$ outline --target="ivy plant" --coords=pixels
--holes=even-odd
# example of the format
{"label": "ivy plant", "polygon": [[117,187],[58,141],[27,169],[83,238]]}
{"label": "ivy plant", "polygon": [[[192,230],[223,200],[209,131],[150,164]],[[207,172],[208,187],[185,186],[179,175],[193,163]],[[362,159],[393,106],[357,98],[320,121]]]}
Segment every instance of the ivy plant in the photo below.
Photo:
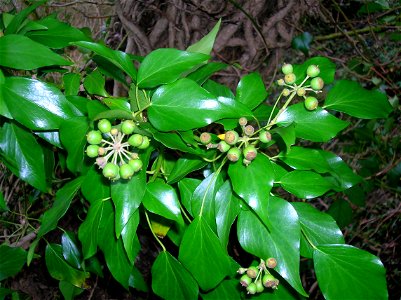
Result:
{"label": "ivy plant", "polygon": [[[15,15],[4,13],[1,18],[0,57],[0,160],[14,174],[40,192],[47,193],[56,187],[53,204],[42,215],[36,237],[28,252],[11,248],[6,244],[0,246],[0,280],[14,275],[26,261],[29,266],[40,241],[46,245],[44,257],[49,274],[56,279],[65,298],[70,299],[87,288],[89,276],[103,276],[103,266],[126,289],[148,290],[165,299],[241,299],[247,294],[263,299],[295,299],[308,297],[300,278],[300,258],[307,259],[314,268],[320,289],[326,299],[387,299],[385,269],[379,258],[365,251],[346,244],[341,231],[332,217],[311,205],[309,200],[347,190],[363,180],[338,155],[322,149],[322,143],[327,143],[350,125],[345,116],[367,119],[387,117],[392,109],[385,95],[378,91],[367,90],[351,80],[335,80],[335,64],[325,57],[312,57],[300,65],[284,64],[277,82],[278,93],[269,95],[260,74],[254,73],[243,76],[234,91],[214,81],[211,76],[228,65],[210,61],[210,54],[219,26],[219,22],[209,34],[186,50],[158,49],[143,57],[134,56],[108,47],[53,17],[32,21],[26,18],[40,2]],[[137,232],[139,226],[151,234],[159,246],[159,252],[151,268],[152,279],[149,287],[134,263],[141,248]],[[49,243],[45,235],[57,228],[59,220],[68,212],[77,196],[88,209],[76,233],[64,230],[58,243]],[[91,61],[83,71],[60,50],[73,48],[85,52]],[[104,84],[110,79],[121,82],[129,96],[110,96]],[[50,71],[61,73],[62,81],[57,84],[48,83],[43,75]],[[240,246],[248,259],[242,259],[233,249]],[[55,185],[56,176],[63,176],[63,186]],[[105,266],[100,263],[99,256],[104,256]]]}

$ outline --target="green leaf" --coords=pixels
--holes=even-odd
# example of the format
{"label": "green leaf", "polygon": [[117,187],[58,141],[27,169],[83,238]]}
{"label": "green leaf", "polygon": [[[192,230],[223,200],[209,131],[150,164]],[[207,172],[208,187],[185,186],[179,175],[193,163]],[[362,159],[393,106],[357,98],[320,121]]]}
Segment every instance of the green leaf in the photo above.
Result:
{"label": "green leaf", "polygon": [[189,52],[204,53],[202,54],[210,55],[211,51],[212,51],[215,40],[221,24],[221,19],[219,19],[219,20],[210,32],[202,38],[202,39],[188,47],[187,50]]}
{"label": "green leaf", "polygon": [[81,186],[81,191],[83,195],[91,204],[96,202],[99,200],[103,200],[110,197],[110,184],[108,180],[102,174],[94,164],[88,171],[83,182]]}
{"label": "green leaf", "polygon": [[79,245],[74,233],[67,231],[63,233],[61,242],[62,244],[62,253],[64,258],[69,264],[78,269],[81,269],[82,256],[78,245]]}
{"label": "green leaf", "polygon": [[45,252],[45,256],[46,266],[49,273],[54,279],[66,281],[72,284],[77,287],[82,288],[85,286],[85,280],[89,277],[89,273],[77,270],[69,265],[64,259],[62,253],[62,249],[61,245],[53,244],[47,244]]}
{"label": "green leaf", "polygon": [[129,85],[127,82],[126,76],[123,71],[114,64],[107,59],[102,56],[96,55],[92,57],[92,59],[96,64],[97,65],[99,70],[107,77],[113,78],[114,79],[120,82],[125,86],[128,87]]}
{"label": "green leaf", "polygon": [[230,164],[228,171],[229,176],[234,190],[256,213],[260,217],[264,224],[270,228],[270,222],[265,210],[265,208],[268,202],[269,194],[272,188],[274,180],[274,171],[269,159],[260,153],[253,162],[248,166],[246,166],[240,162]]}
{"label": "green leaf", "polygon": [[22,248],[9,246],[6,244],[0,244],[0,281],[1,281],[7,278],[15,275],[20,272],[26,261],[27,253]]}
{"label": "green leaf", "polygon": [[303,32],[302,34],[297,36],[293,38],[291,45],[293,49],[299,50],[305,54],[306,55],[308,55],[310,47],[310,45],[313,40],[313,36],[308,32]]}
{"label": "green leaf", "polygon": [[79,92],[80,86],[81,78],[80,74],[76,73],[67,73],[63,75],[63,80],[64,94],[67,96],[77,96]]}
{"label": "green leaf", "polygon": [[121,233],[121,235],[123,242],[124,248],[128,258],[131,264],[134,264],[135,259],[139,252],[141,247],[136,231],[140,220],[139,211],[140,210],[135,210],[135,211],[130,217],[128,221],[125,225]]}
{"label": "green leaf", "polygon": [[169,253],[165,251],[161,251],[157,257],[152,267],[152,289],[156,295],[168,300],[176,300],[180,299],[184,300],[189,299],[198,299],[198,286],[196,282],[189,272],[184,267],[184,266]]}
{"label": "green leaf", "polygon": [[320,68],[320,72],[318,76],[322,78],[325,84],[329,84],[329,83],[333,82],[335,74],[336,66],[333,62],[329,59],[325,57],[321,57],[317,56],[306,60],[303,64],[299,65],[293,65],[294,70],[294,74],[295,74],[297,79],[296,83],[299,84],[303,81],[306,75],[307,68],[311,65],[316,65]]}
{"label": "green leaf", "polygon": [[77,42],[73,42],[72,44],[90,50],[103,57],[125,72],[134,80],[136,80],[137,72],[131,59],[129,55],[123,52],[117,50],[113,50],[107,47],[97,43],[88,42],[84,41]]}
{"label": "green leaf", "polygon": [[307,111],[302,102],[288,107],[278,118],[277,123],[280,126],[287,126],[293,122],[295,125],[295,132],[297,137],[316,142],[324,142],[328,141],[337,135],[342,130],[347,127],[350,123],[338,119],[323,109],[319,108],[313,111]]}
{"label": "green leaf", "polygon": [[186,78],[190,79],[196,82],[200,85],[203,85],[209,78],[211,76],[216,72],[224,69],[228,67],[228,65],[223,63],[217,62],[210,62],[202,66],[195,71],[189,74]]}
{"label": "green leaf", "polygon": [[43,236],[47,233],[56,228],[58,222],[64,215],[67,211],[70,205],[72,200],[75,196],[83,181],[85,177],[79,177],[74,180],[70,181],[57,191],[55,201],[50,209],[46,210],[41,220],[41,225],[39,230],[37,234],[37,239]]}
{"label": "green leaf", "polygon": [[105,80],[103,76],[100,71],[96,69],[85,77],[83,84],[85,89],[89,94],[98,95],[104,97],[109,97],[109,95],[105,89]]}
{"label": "green leaf", "polygon": [[271,133],[276,133],[281,137],[285,144],[287,149],[286,150],[287,152],[290,151],[292,145],[294,145],[296,140],[295,127],[294,125],[290,125],[286,127],[278,127],[272,130]]}
{"label": "green leaf", "polygon": [[290,204],[296,209],[298,215],[302,233],[301,238],[301,255],[308,258],[313,258],[313,247],[326,244],[344,244],[344,238],[334,219],[329,214],[321,212],[308,203],[294,202]]}
{"label": "green leaf", "polygon": [[183,205],[189,213],[192,217],[193,216],[191,202],[192,196],[197,187],[201,184],[202,181],[198,179],[192,178],[184,178],[178,182],[178,186],[180,193],[180,198]]}
{"label": "green leaf", "polygon": [[[313,258],[315,270],[319,286],[325,298],[329,300],[343,298],[345,294],[349,299],[388,299],[388,294],[386,286],[385,268],[379,259],[375,256],[365,251],[349,245],[320,245],[314,252]],[[334,279],[336,284],[332,283]]]}
{"label": "green leaf", "polygon": [[168,183],[171,184],[178,182],[188,174],[194,171],[201,169],[207,165],[207,162],[193,155],[185,155],[177,160],[172,171],[171,172],[168,177]]}
{"label": "green leaf", "polygon": [[0,148],[2,152],[0,152],[3,162],[14,174],[34,187],[44,192],[47,192],[47,185],[45,176],[44,159],[43,150],[34,137],[28,131],[16,124],[12,123],[4,123],[3,127],[0,130]]}
{"label": "green leaf", "polygon": [[146,209],[151,212],[159,215],[163,217],[183,224],[184,222],[182,218],[181,213],[180,207],[177,195],[174,189],[169,185],[159,181],[147,183],[145,194],[143,198],[143,204]]}
{"label": "green leaf", "polygon": [[120,98],[110,97],[108,98],[104,98],[102,102],[112,110],[122,110],[127,112],[130,114],[130,118],[132,118],[132,112],[130,108],[130,105],[127,98]]}
{"label": "green leaf", "polygon": [[311,199],[322,195],[332,188],[332,184],[326,179],[317,173],[310,171],[292,171],[283,176],[280,180],[282,186],[287,192],[291,193],[297,197],[303,199]]}
{"label": "green leaf", "polygon": [[76,117],[65,121],[61,124],[60,129],[60,138],[63,146],[64,146],[68,153],[66,163],[69,170],[75,173],[82,171],[83,167],[84,157],[84,149],[87,144],[86,137],[89,127],[88,121],[86,117]]}
{"label": "green leaf", "polygon": [[6,103],[9,110],[14,119],[30,129],[37,130],[45,130],[58,129],[62,121],[82,115],[64,96],[57,88],[49,84],[32,79],[20,77],[7,77],[4,84],[0,88],[2,90],[3,98]]}
{"label": "green leaf", "polygon": [[217,233],[222,245],[226,249],[229,241],[230,229],[238,215],[240,211],[240,199],[233,192],[230,181],[227,180],[220,188],[217,192],[215,198],[215,207],[216,217]]}
{"label": "green leaf", "polygon": [[252,114],[244,105],[232,99],[226,98],[216,98],[193,81],[188,79],[181,79],[174,83],[163,86],[156,90],[152,98],[152,104],[148,110],[149,119],[153,126],[162,131],[179,130],[184,131],[205,126],[219,119],[228,118],[238,118],[242,116],[251,116]]}
{"label": "green leaf", "polygon": [[208,293],[202,294],[201,296],[203,300],[237,300],[244,299],[241,297],[241,293],[239,285],[239,280],[235,279],[232,279],[228,280],[224,280],[214,289]]}
{"label": "green leaf", "polygon": [[203,88],[212,94],[216,97],[223,97],[227,98],[234,99],[235,97],[233,93],[230,88],[213,80],[209,79],[203,84]]}
{"label": "green leaf", "polygon": [[138,78],[137,83],[140,88],[152,88],[162,84],[170,83],[176,81],[181,75],[183,73],[190,70],[197,65],[209,59],[209,56],[201,53],[193,53],[170,48],[161,48],[153,51],[146,56],[141,65],[138,71]]}
{"label": "green leaf", "polygon": [[46,47],[24,36],[11,34],[1,37],[0,38],[0,57],[3,57],[0,61],[1,66],[22,70],[31,70],[47,66],[60,65],[64,66],[73,64],[53,52]]}
{"label": "green leaf", "polygon": [[46,2],[45,0],[41,0],[43,1],[38,1],[32,5],[22,10],[14,16],[12,18],[9,22],[8,24],[5,24],[6,30],[6,34],[8,35],[16,33],[18,33],[21,28],[26,21],[27,17],[38,7]]}
{"label": "green leaf", "polygon": [[217,236],[209,226],[202,216],[197,216],[192,222],[187,229],[182,240],[179,251],[179,259],[186,268],[193,276],[204,291],[209,290],[215,287],[225,277],[230,274],[231,265],[229,258],[226,254]]}
{"label": "green leaf", "polygon": [[73,300],[75,297],[79,295],[85,291],[85,289],[78,288],[70,283],[66,281],[60,281],[59,284],[59,288],[65,300]]}
{"label": "green leaf", "polygon": [[346,113],[352,116],[365,119],[384,118],[393,110],[387,98],[386,94],[376,90],[372,90],[370,91],[363,88],[357,82],[346,80],[339,80],[329,92],[325,101],[324,108]]}
{"label": "green leaf", "polygon": [[5,201],[4,196],[2,191],[0,191],[0,212],[8,211],[10,209],[7,206],[6,202]]}
{"label": "green leaf", "polygon": [[156,130],[152,127],[150,127],[150,131],[152,132],[154,139],[158,141],[167,147],[167,148],[179,150],[185,153],[186,152],[192,154],[196,154],[198,155],[203,154],[207,151],[196,146],[196,148],[189,144],[185,142],[180,134],[176,132],[161,132],[157,130]]}
{"label": "green leaf", "polygon": [[259,73],[251,73],[241,78],[240,82],[238,84],[236,92],[236,100],[246,105],[251,110],[255,108],[265,100],[267,96],[267,92],[262,78]]}
{"label": "green leaf", "polygon": [[327,212],[330,215],[335,219],[337,223],[340,228],[343,228],[351,223],[353,218],[353,212],[351,207],[349,203],[346,201],[342,199],[337,199],[339,200],[334,201],[330,207]]}
{"label": "green leaf", "polygon": [[301,284],[299,269],[300,265],[300,226],[297,214],[294,208],[286,201],[276,197],[270,196],[265,206],[268,213],[271,226],[268,230],[255,213],[243,210],[239,213],[237,224],[237,231],[238,239],[242,247],[248,252],[258,257],[265,259],[269,257],[275,257],[278,263],[275,269],[298,293],[307,296]]}
{"label": "green leaf", "polygon": [[134,112],[141,110],[146,107],[150,104],[150,99],[145,90],[143,90],[137,89],[136,85],[132,83],[130,86],[129,92],[130,110]]}

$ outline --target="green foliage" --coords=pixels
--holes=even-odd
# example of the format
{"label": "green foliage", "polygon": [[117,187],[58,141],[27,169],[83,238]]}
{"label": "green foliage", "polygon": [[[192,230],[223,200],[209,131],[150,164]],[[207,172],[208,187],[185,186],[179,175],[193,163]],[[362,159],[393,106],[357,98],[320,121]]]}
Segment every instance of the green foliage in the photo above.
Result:
{"label": "green foliage", "polygon": [[[28,254],[28,263],[34,258],[35,248],[73,206],[84,219],[76,233],[63,230],[60,244],[46,242],[45,260],[49,274],[56,279],[65,298],[71,299],[83,291],[91,274],[102,276],[101,267],[107,268],[123,288],[147,291],[148,287],[134,263],[141,248],[138,229],[153,235],[161,249],[151,269],[153,293],[167,299],[197,299],[200,293],[204,299],[241,299],[246,291],[261,298],[294,299],[308,296],[301,282],[301,256],[310,260],[316,272],[319,286],[326,299],[353,298],[386,299],[385,270],[379,259],[366,252],[346,244],[338,226],[331,216],[303,201],[349,189],[362,181],[338,155],[320,148],[319,142],[329,142],[350,124],[335,111],[363,119],[386,118],[392,110],[389,101],[378,91],[367,91],[354,82],[334,79],[335,65],[326,58],[312,58],[301,65],[285,65],[286,76],[277,82],[285,88],[271,106],[263,101],[269,96],[259,73],[246,74],[240,81],[234,94],[229,88],[208,79],[214,72],[224,68],[224,64],[207,62],[219,27],[219,22],[210,34],[184,51],[173,49],[157,49],[140,60],[138,72],[130,55],[90,40],[79,30],[51,18],[25,23],[21,21],[37,6],[32,6],[14,17],[0,39],[1,70],[0,75],[0,156],[3,164],[14,174],[44,194],[51,187],[56,189],[55,200],[40,219],[40,228]],[[74,45],[94,53],[95,68],[81,73],[65,73],[59,86],[25,76],[10,76],[23,70],[33,77],[41,68],[51,65],[61,67],[71,63],[51,49],[59,49],[58,53],[68,45]],[[23,249],[0,245],[0,280],[14,275],[23,267],[27,254]],[[253,258],[262,259],[253,282],[241,289],[236,272],[240,264]],[[129,97],[111,98],[105,85],[106,78],[114,78],[129,87]],[[323,82],[332,84],[323,105],[305,108],[304,98],[321,94]],[[236,263],[231,256],[237,246],[235,237],[244,250]],[[270,272],[264,263],[267,258],[274,258],[278,264]],[[47,160],[56,161],[63,167],[56,174]],[[328,212],[335,217],[343,203],[337,202]],[[131,162],[140,160],[142,167],[130,173]],[[319,72],[307,72],[309,65],[319,65]],[[88,154],[84,155],[88,141],[95,145]],[[103,255],[105,266],[99,266],[98,255]],[[198,136],[211,131],[206,142]],[[77,97],[81,81],[86,89]],[[116,174],[103,171],[110,164]],[[304,41],[301,50],[307,51],[308,43]],[[15,53],[26,59],[17,61]],[[54,146],[58,155],[48,149]],[[59,178],[65,183],[61,188]],[[4,199],[0,207],[5,208]]]}

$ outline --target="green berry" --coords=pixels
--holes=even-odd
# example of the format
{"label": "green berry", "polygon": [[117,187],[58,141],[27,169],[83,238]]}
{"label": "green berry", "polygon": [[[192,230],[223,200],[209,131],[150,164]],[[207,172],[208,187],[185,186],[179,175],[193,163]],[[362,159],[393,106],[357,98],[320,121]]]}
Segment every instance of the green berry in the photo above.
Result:
{"label": "green berry", "polygon": [[301,97],[305,95],[306,93],[306,92],[305,88],[301,88],[303,87],[297,89],[297,95]]}
{"label": "green berry", "polygon": [[295,83],[296,79],[296,77],[294,73],[288,73],[290,74],[286,74],[284,78],[284,80],[287,84],[291,84]]}
{"label": "green berry", "polygon": [[141,149],[147,149],[149,147],[150,143],[150,141],[148,137],[147,136],[143,136],[143,140],[141,144],[136,148]]}
{"label": "green berry", "polygon": [[253,145],[249,145],[243,149],[243,154],[246,160],[251,161],[255,159],[257,155],[257,151],[255,147]]}
{"label": "green berry", "polygon": [[119,168],[116,164],[112,163],[107,163],[104,167],[102,172],[105,177],[109,179],[115,179],[119,174]]}
{"label": "green berry", "polygon": [[97,145],[90,145],[86,148],[86,152],[87,156],[93,158],[98,156],[98,154],[99,146]]}
{"label": "green berry", "polygon": [[236,131],[230,130],[225,133],[225,137],[224,140],[227,144],[231,145],[235,145],[238,141],[239,137],[238,133]]}
{"label": "green berry", "polygon": [[285,83],[284,79],[279,79],[278,78],[277,83],[279,86],[283,86]]}
{"label": "green berry", "polygon": [[310,65],[309,67],[308,65],[307,71],[307,75],[310,77],[315,77],[319,75],[320,71],[319,67],[316,65]]}
{"label": "green berry", "polygon": [[129,164],[130,164],[134,171],[135,172],[137,172],[141,170],[143,166],[143,162],[139,159],[131,159],[133,160],[129,160]]}
{"label": "green berry", "polygon": [[285,96],[286,97],[290,95],[290,90],[286,88],[285,89],[284,88],[282,92],[283,96]]}
{"label": "green berry", "polygon": [[264,291],[264,287],[261,281],[262,280],[259,280],[255,282],[256,286],[256,292],[259,293],[263,292]]}
{"label": "green berry", "polygon": [[112,127],[112,126],[109,120],[105,119],[101,119],[98,123],[98,128],[102,133],[106,133],[110,132],[110,131]]}
{"label": "green berry", "polygon": [[313,90],[317,91],[322,89],[324,85],[324,83],[323,79],[319,77],[316,77],[311,80],[310,84]]}
{"label": "green berry", "polygon": [[211,134],[207,132],[203,132],[200,136],[200,142],[204,145],[206,145],[210,143],[212,139]]}
{"label": "green berry", "polygon": [[134,171],[133,167],[129,164],[122,164],[120,167],[119,173],[121,178],[125,179],[129,179],[130,178],[134,175]]}
{"label": "green berry", "polygon": [[124,134],[129,135],[133,133],[136,126],[134,122],[131,120],[126,120],[122,123],[121,128],[121,130]]}
{"label": "green berry", "polygon": [[246,117],[241,117],[238,122],[240,124],[238,125],[245,126],[246,125],[248,121]]}
{"label": "green berry", "polygon": [[128,140],[128,142],[131,146],[136,147],[140,146],[142,144],[144,137],[142,135],[138,134],[135,134],[131,136]]}
{"label": "green berry", "polygon": [[275,282],[276,278],[273,275],[269,274],[265,274],[262,279],[262,282],[265,287],[269,288],[273,286]]}
{"label": "green berry", "polygon": [[254,294],[257,292],[257,287],[255,283],[250,283],[246,289],[248,293],[249,294],[253,295]]}
{"label": "green berry", "polygon": [[227,156],[228,160],[229,160],[233,162],[237,162],[239,159],[241,155],[241,151],[236,147],[232,147],[234,148],[229,149],[227,153]]}
{"label": "green berry", "polygon": [[249,285],[250,283],[251,285],[252,279],[245,274],[242,276],[241,276],[240,280],[240,284],[244,287],[248,287]]}
{"label": "green berry", "polygon": [[87,141],[88,143],[93,145],[98,144],[100,144],[102,140],[102,135],[100,131],[92,130],[87,135]]}
{"label": "green berry", "polygon": [[246,272],[249,277],[252,278],[256,278],[259,271],[257,267],[253,266],[252,266],[248,268],[247,272]]}
{"label": "green berry", "polygon": [[282,66],[282,70],[283,74],[287,75],[288,74],[293,73],[293,66],[290,64],[286,63]]}
{"label": "green berry", "polygon": [[266,143],[270,142],[272,137],[270,133],[271,132],[265,131],[267,130],[264,130],[260,131],[259,135],[259,139],[262,143]]}
{"label": "green berry", "polygon": [[277,265],[277,263],[276,259],[271,257],[272,258],[268,258],[266,261],[266,265],[267,267],[272,269],[276,267]]}
{"label": "green berry", "polygon": [[116,128],[112,128],[110,131],[111,135],[116,136],[119,132],[120,131]]}
{"label": "green berry", "polygon": [[225,152],[229,151],[230,147],[231,146],[224,141],[220,141],[217,147],[218,150],[224,153]]}
{"label": "green berry", "polygon": [[314,97],[310,96],[305,99],[304,104],[306,108],[306,109],[311,111],[316,109],[318,106],[318,100]]}
{"label": "green berry", "polygon": [[244,129],[244,131],[245,135],[250,136],[252,136],[255,130],[253,126],[251,125],[247,125]]}

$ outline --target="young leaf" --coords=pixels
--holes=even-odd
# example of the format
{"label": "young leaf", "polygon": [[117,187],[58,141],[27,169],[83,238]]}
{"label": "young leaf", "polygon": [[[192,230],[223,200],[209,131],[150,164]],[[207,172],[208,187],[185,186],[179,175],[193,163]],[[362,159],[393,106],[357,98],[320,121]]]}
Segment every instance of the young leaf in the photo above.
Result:
{"label": "young leaf", "polygon": [[198,53],[193,53],[170,48],[161,48],[153,51],[145,57],[138,71],[138,78],[137,83],[140,88],[152,88],[162,84],[170,83],[176,81],[181,75],[183,73],[190,70],[197,65],[209,59],[209,55]]}
{"label": "young leaf", "polygon": [[6,244],[2,244],[0,247],[0,281],[1,281],[7,278],[15,275],[20,272],[26,261],[27,253],[22,248],[16,247],[12,247]]}
{"label": "young leaf", "polygon": [[251,73],[241,78],[240,82],[238,84],[236,92],[236,100],[246,105],[251,110],[255,108],[265,100],[267,96],[267,92],[262,78],[259,73]]}
{"label": "young leaf", "polygon": [[63,76],[63,80],[64,94],[67,96],[76,96],[78,95],[80,86],[81,78],[80,74],[76,73],[67,73]]}
{"label": "young leaf", "polygon": [[184,267],[184,266],[169,253],[163,250],[157,257],[152,267],[152,288],[155,293],[156,294],[164,299],[171,300],[176,300],[180,299],[184,300],[189,299],[198,299],[198,286],[196,282],[189,272]]}
{"label": "young leaf", "polygon": [[375,90],[370,91],[363,88],[357,82],[346,80],[339,80],[329,92],[325,101],[324,108],[343,112],[355,117],[366,119],[383,118],[387,117],[392,110],[392,108],[385,93]]}
{"label": "young leaf", "polygon": [[210,32],[197,42],[189,46],[187,49],[188,52],[202,53],[208,55],[210,55],[218,32],[221,24],[221,19],[219,19],[219,20]]}
{"label": "young leaf", "polygon": [[229,258],[226,254],[218,238],[209,226],[202,216],[197,216],[192,222],[187,229],[182,240],[179,251],[179,260],[193,276],[204,291],[209,290],[215,287],[225,277],[231,273],[231,264]]}
{"label": "young leaf", "polygon": [[98,95],[104,97],[109,97],[109,95],[105,89],[105,80],[103,76],[99,70],[94,70],[94,71],[87,75],[84,80],[83,84],[85,89],[89,94]]}
{"label": "young leaf", "polygon": [[38,7],[46,2],[46,0],[42,0],[36,2],[30,6],[22,10],[14,16],[13,17],[7,25],[5,24],[6,29],[5,33],[8,35],[15,34],[13,33],[18,33],[21,28],[21,27],[26,20],[29,15],[30,14]]}
{"label": "young leaf", "polygon": [[[319,286],[325,298],[329,300],[340,299],[346,295],[351,299],[388,299],[385,276],[385,268],[379,259],[375,256],[365,251],[349,245],[320,245],[314,251],[313,258],[315,270]],[[335,277],[335,284],[332,283]]]}

